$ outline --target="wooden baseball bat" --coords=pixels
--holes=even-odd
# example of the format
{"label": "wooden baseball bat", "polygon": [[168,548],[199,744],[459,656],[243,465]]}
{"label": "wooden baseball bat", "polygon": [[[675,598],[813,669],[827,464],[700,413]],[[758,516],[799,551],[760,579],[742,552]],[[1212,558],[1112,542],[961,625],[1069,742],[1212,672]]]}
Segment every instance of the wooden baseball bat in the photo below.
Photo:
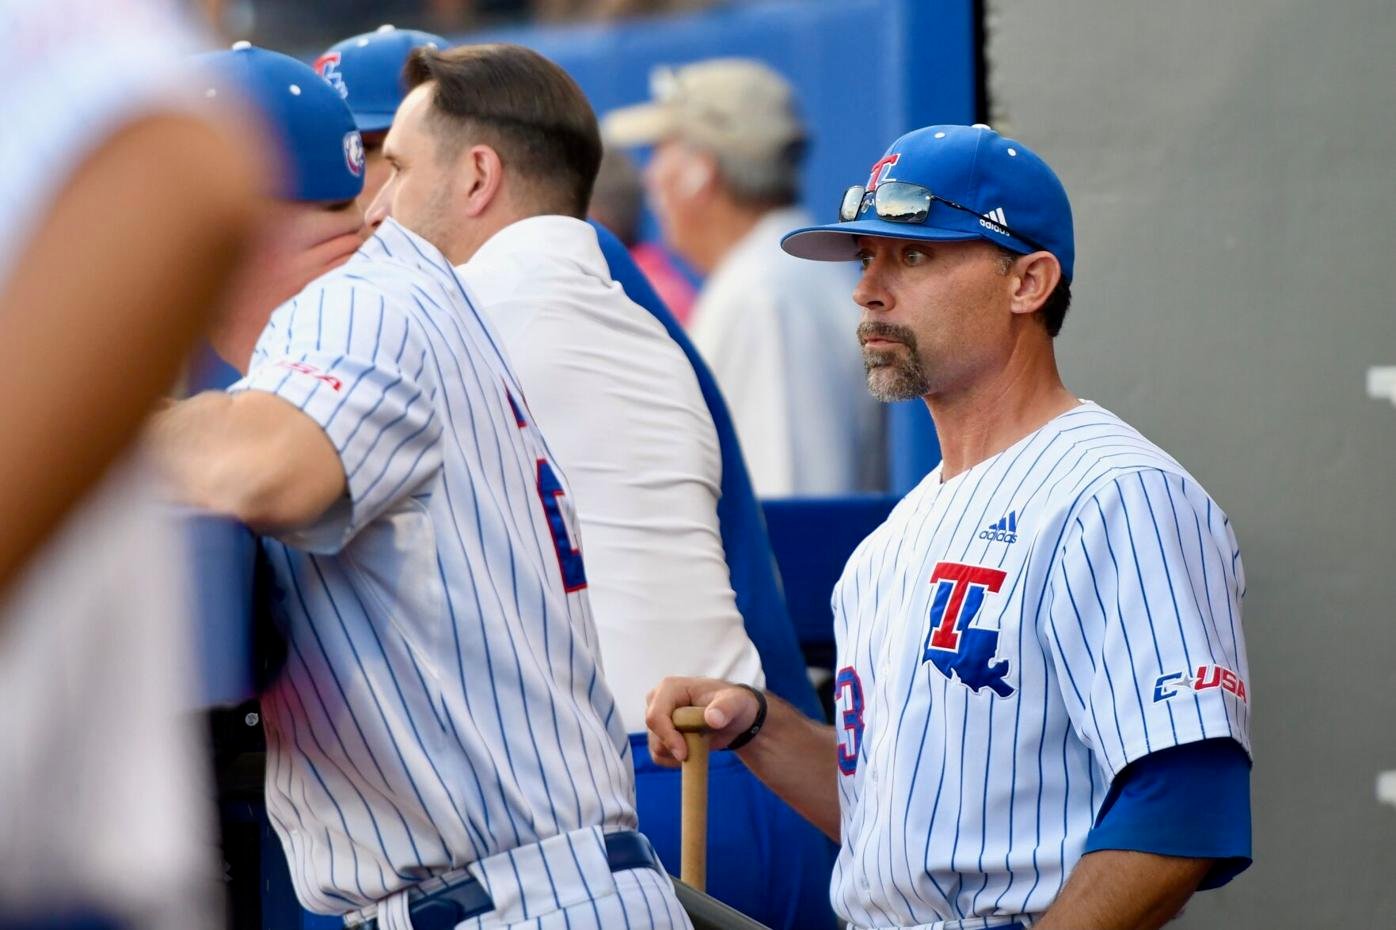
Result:
{"label": "wooden baseball bat", "polygon": [[680,880],[697,890],[704,891],[706,882],[706,867],[709,736],[703,718],[704,708],[689,706],[675,709],[673,719],[675,727],[684,734],[688,755],[682,766],[681,787],[682,794]]}

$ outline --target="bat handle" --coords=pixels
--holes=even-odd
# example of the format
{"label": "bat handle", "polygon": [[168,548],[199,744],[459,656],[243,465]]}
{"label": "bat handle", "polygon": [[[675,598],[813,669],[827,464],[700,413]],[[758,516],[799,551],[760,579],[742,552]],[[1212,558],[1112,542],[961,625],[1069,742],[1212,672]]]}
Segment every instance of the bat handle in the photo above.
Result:
{"label": "bat handle", "polygon": [[676,729],[683,733],[687,746],[687,759],[682,765],[681,788],[682,794],[680,880],[699,891],[704,891],[706,883],[706,854],[707,836],[709,736],[703,718],[704,709],[700,707],[682,707],[675,710],[673,718]]}

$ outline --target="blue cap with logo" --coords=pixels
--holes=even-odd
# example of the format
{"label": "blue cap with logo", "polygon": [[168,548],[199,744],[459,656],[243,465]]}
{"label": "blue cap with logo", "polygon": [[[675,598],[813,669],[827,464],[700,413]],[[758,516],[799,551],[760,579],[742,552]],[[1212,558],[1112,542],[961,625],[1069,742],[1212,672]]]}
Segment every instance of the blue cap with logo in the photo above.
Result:
{"label": "blue cap with logo", "polygon": [[1023,255],[1043,249],[1057,257],[1066,280],[1073,278],[1075,250],[1071,207],[1063,185],[1046,162],[1020,142],[1001,136],[986,125],[938,125],[915,130],[897,139],[871,170],[867,183],[848,190],[840,214],[841,222],[793,230],[782,239],[782,249],[796,257],[828,261],[853,260],[856,256],[855,236],[938,241],[986,240]]}
{"label": "blue cap with logo", "polygon": [[251,103],[279,146],[282,170],[278,194],[293,201],[338,202],[356,199],[363,189],[365,159],[362,140],[347,106],[337,92],[304,63],[280,53],[239,42],[230,50],[205,54],[195,59],[205,83],[204,97],[214,100],[225,95]]}
{"label": "blue cap with logo", "polygon": [[440,36],[416,30],[400,30],[385,24],[375,31],[351,37],[334,45],[316,60],[314,67],[345,99],[361,132],[382,132],[388,130],[397,109],[406,94],[402,79],[403,67],[411,51],[420,46],[449,47],[449,43]]}

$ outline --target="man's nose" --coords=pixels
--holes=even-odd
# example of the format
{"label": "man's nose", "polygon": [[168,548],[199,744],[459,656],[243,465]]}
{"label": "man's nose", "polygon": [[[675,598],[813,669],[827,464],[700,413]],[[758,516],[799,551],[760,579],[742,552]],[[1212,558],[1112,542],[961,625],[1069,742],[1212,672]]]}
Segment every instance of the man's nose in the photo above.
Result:
{"label": "man's nose", "polygon": [[391,216],[391,181],[380,189],[365,214],[365,220],[370,228],[376,230],[384,220]]}
{"label": "man's nose", "polygon": [[886,311],[892,308],[894,300],[891,294],[885,286],[875,262],[863,271],[853,292],[853,299],[856,304],[870,311]]}

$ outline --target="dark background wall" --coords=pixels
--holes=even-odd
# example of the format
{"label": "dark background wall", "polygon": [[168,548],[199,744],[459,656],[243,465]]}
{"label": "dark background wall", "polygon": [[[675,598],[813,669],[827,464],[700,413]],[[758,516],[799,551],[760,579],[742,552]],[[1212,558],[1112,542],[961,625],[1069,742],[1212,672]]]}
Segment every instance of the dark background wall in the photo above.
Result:
{"label": "dark background wall", "polygon": [[1255,709],[1255,866],[1229,888],[1198,897],[1179,926],[1187,928],[1396,927],[1396,811],[1375,802],[1375,775],[1396,766],[1396,551],[1396,408],[1364,396],[1366,367],[1396,362],[1396,311],[1392,295],[1396,199],[1396,5],[1387,0],[1268,0],[1247,4],[992,0],[988,20],[988,86],[996,127],[1031,144],[1058,168],[1075,204],[1078,234],[1077,299],[1059,343],[1069,385],[1122,414],[1183,461],[1230,513],[1241,541],[1248,585],[1245,613]]}

